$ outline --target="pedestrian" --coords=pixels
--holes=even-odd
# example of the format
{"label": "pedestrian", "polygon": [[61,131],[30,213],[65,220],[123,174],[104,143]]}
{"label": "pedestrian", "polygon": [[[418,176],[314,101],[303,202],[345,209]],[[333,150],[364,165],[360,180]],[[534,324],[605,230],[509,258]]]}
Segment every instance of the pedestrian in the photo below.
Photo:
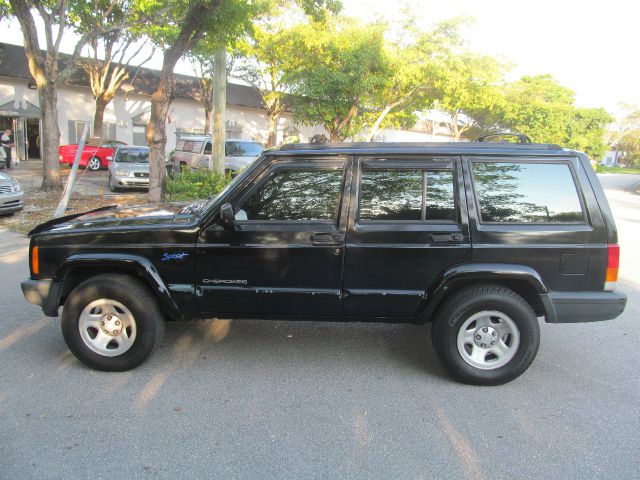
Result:
{"label": "pedestrian", "polygon": [[12,161],[12,150],[11,150],[14,145],[14,140],[13,135],[11,129],[6,129],[0,138],[0,144],[2,149],[4,150],[5,168],[10,169]]}

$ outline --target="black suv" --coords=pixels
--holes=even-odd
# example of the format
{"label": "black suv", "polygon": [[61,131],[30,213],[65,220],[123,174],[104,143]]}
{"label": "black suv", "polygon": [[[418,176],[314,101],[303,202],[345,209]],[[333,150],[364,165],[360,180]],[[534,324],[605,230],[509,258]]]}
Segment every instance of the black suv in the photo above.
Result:
{"label": "black suv", "polygon": [[474,143],[393,144],[291,145],[267,151],[215,198],[187,205],[170,204],[123,209],[108,207],[43,223],[30,233],[30,278],[21,283],[26,299],[43,307],[45,315],[56,316],[62,305],[62,332],[69,348],[85,364],[99,370],[123,371],[141,364],[161,341],[165,321],[211,317],[421,323],[432,322],[432,343],[440,359],[459,381],[477,384],[503,384],[522,374],[535,358],[540,339],[538,316],[551,323],[596,321],[616,318],[625,308],[626,296],[616,291],[619,251],[616,229],[607,200],[585,154],[552,145]]}

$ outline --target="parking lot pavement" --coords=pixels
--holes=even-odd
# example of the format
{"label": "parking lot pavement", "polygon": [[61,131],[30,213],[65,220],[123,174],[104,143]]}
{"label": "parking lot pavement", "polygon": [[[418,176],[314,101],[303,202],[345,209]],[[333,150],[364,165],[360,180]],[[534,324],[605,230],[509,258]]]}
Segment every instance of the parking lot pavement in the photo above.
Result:
{"label": "parking lot pavement", "polygon": [[26,239],[0,230],[0,360],[0,479],[83,478],[112,479],[241,478],[520,479],[640,479],[640,356],[638,352],[638,320],[640,316],[640,257],[637,240],[640,234],[640,199],[625,192],[608,192],[620,231],[622,248],[621,287],[630,297],[624,316],[609,322],[567,325],[543,325],[540,352],[527,374],[502,387],[471,387],[455,383],[448,378],[432,352],[428,328],[418,326],[221,320],[169,324],[162,348],[143,367],[122,374],[91,371],[77,362],[63,343],[58,320],[44,318],[38,307],[27,304],[19,290],[19,281],[28,275]]}
{"label": "parking lot pavement", "polygon": [[[76,191],[82,194],[89,195],[110,195],[107,182],[108,174],[107,170],[92,171],[84,169],[79,169],[77,174]],[[22,162],[19,168],[4,171],[18,180],[25,191],[39,189],[42,182],[42,161],[30,160],[27,162]],[[71,170],[69,167],[61,167],[61,177],[65,183]]]}

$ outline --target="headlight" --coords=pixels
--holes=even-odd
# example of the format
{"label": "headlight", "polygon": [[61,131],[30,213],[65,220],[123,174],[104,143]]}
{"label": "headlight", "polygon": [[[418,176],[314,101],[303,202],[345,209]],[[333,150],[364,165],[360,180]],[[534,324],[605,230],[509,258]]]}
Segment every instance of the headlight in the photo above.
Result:
{"label": "headlight", "polygon": [[20,192],[22,191],[21,187],[19,183],[15,181],[12,182],[12,187],[11,191],[15,193]]}
{"label": "headlight", "polygon": [[123,177],[134,176],[133,173],[133,172],[121,170],[116,170],[115,173],[116,176]]}

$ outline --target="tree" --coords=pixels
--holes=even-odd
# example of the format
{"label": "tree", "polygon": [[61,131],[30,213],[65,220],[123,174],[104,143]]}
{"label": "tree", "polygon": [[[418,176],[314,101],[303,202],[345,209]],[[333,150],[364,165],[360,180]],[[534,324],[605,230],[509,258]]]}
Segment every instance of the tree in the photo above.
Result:
{"label": "tree", "polygon": [[262,101],[267,113],[269,125],[267,147],[276,147],[277,139],[277,128],[280,117],[285,110],[285,98],[292,85],[292,77],[301,64],[302,58],[296,54],[297,38],[293,31],[280,25],[275,27],[272,24],[270,29],[258,25],[254,28],[251,36],[241,43],[240,50],[243,57],[240,64],[236,69],[236,76],[241,78],[260,91]]}
{"label": "tree", "polygon": [[383,50],[384,38],[384,27],[378,24],[364,25],[352,19],[345,19],[340,22],[331,20],[326,23],[314,23],[297,27],[294,31],[300,40],[302,64],[293,76],[292,97],[294,117],[303,124],[312,125],[320,124],[329,132],[331,141],[341,141],[361,130],[363,118],[357,115],[364,106],[374,103],[373,99],[377,91],[383,87],[388,76],[389,66]]}
{"label": "tree", "polygon": [[[53,2],[42,0],[9,0],[9,6],[3,3],[4,15],[12,15],[18,19],[23,33],[25,53],[30,72],[36,84],[42,116],[43,135],[41,144],[43,157],[43,190],[58,190],[62,188],[58,155],[60,136],[57,111],[57,98],[58,86],[67,79],[76,70],[76,63],[86,43],[119,27],[101,21],[100,26],[81,35],[76,44],[72,55],[61,68],[60,46],[66,28],[73,24],[74,19],[70,16],[69,3],[65,1]],[[43,24],[46,49],[41,49],[36,26],[36,17],[40,18]],[[115,0],[96,12],[98,17],[107,19],[116,4]],[[91,8],[88,4],[82,4]]]}
{"label": "tree", "polygon": [[583,151],[594,158],[600,158],[607,149],[604,140],[605,126],[613,120],[603,109],[579,108],[575,106],[575,95],[573,91],[561,85],[550,75],[539,75],[537,76],[525,76],[505,87],[505,100],[500,116],[499,124],[511,131],[528,135],[533,141],[541,143],[554,143]]}
{"label": "tree", "polygon": [[135,61],[140,66],[150,60],[153,55],[154,49],[143,59],[138,59],[138,56],[146,45],[146,42],[140,42],[139,36],[133,35],[128,28],[134,20],[133,4],[125,1],[113,4],[113,8],[109,8],[112,0],[99,0],[86,4],[80,2],[72,3],[69,9],[75,22],[72,26],[75,32],[81,35],[86,34],[96,29],[103,30],[106,24],[114,27],[102,36],[91,38],[88,44],[90,56],[78,58],[78,62],[88,75],[91,88],[95,103],[93,130],[94,136],[101,137],[105,110],[123,83],[129,79],[129,66]]}
{"label": "tree", "polygon": [[375,99],[376,103],[369,106],[365,115],[370,119],[364,123],[371,125],[366,140],[371,141],[384,126],[404,127],[414,125],[417,119],[414,112],[430,109],[438,95],[438,84],[444,73],[446,60],[453,54],[452,50],[461,45],[459,26],[468,20],[462,17],[441,22],[429,31],[421,31],[415,27],[415,19],[410,16],[401,25],[401,35],[397,40],[389,42],[385,47],[385,52],[389,66],[389,75],[383,87],[379,91]]}
{"label": "tree", "polygon": [[496,59],[490,56],[479,55],[471,52],[461,52],[446,58],[438,76],[438,87],[439,96],[436,106],[451,117],[448,126],[451,135],[456,141],[473,129],[477,132],[491,130],[496,122],[496,117],[502,106],[501,85],[506,67]]}
{"label": "tree", "polygon": [[[204,132],[207,133],[211,132],[211,127],[213,108],[213,84],[215,68],[215,64],[214,60],[215,54],[215,49],[220,48],[216,45],[199,45],[196,49],[189,54],[189,60],[198,80],[198,99],[202,104],[205,114],[205,121]],[[233,53],[227,55],[226,66],[226,71],[232,71],[235,62],[235,58]]]}
{"label": "tree", "polygon": [[623,106],[627,108],[627,113],[606,132],[606,142],[609,148],[619,152],[619,156],[627,167],[631,167],[640,165],[640,110],[633,106]]}

